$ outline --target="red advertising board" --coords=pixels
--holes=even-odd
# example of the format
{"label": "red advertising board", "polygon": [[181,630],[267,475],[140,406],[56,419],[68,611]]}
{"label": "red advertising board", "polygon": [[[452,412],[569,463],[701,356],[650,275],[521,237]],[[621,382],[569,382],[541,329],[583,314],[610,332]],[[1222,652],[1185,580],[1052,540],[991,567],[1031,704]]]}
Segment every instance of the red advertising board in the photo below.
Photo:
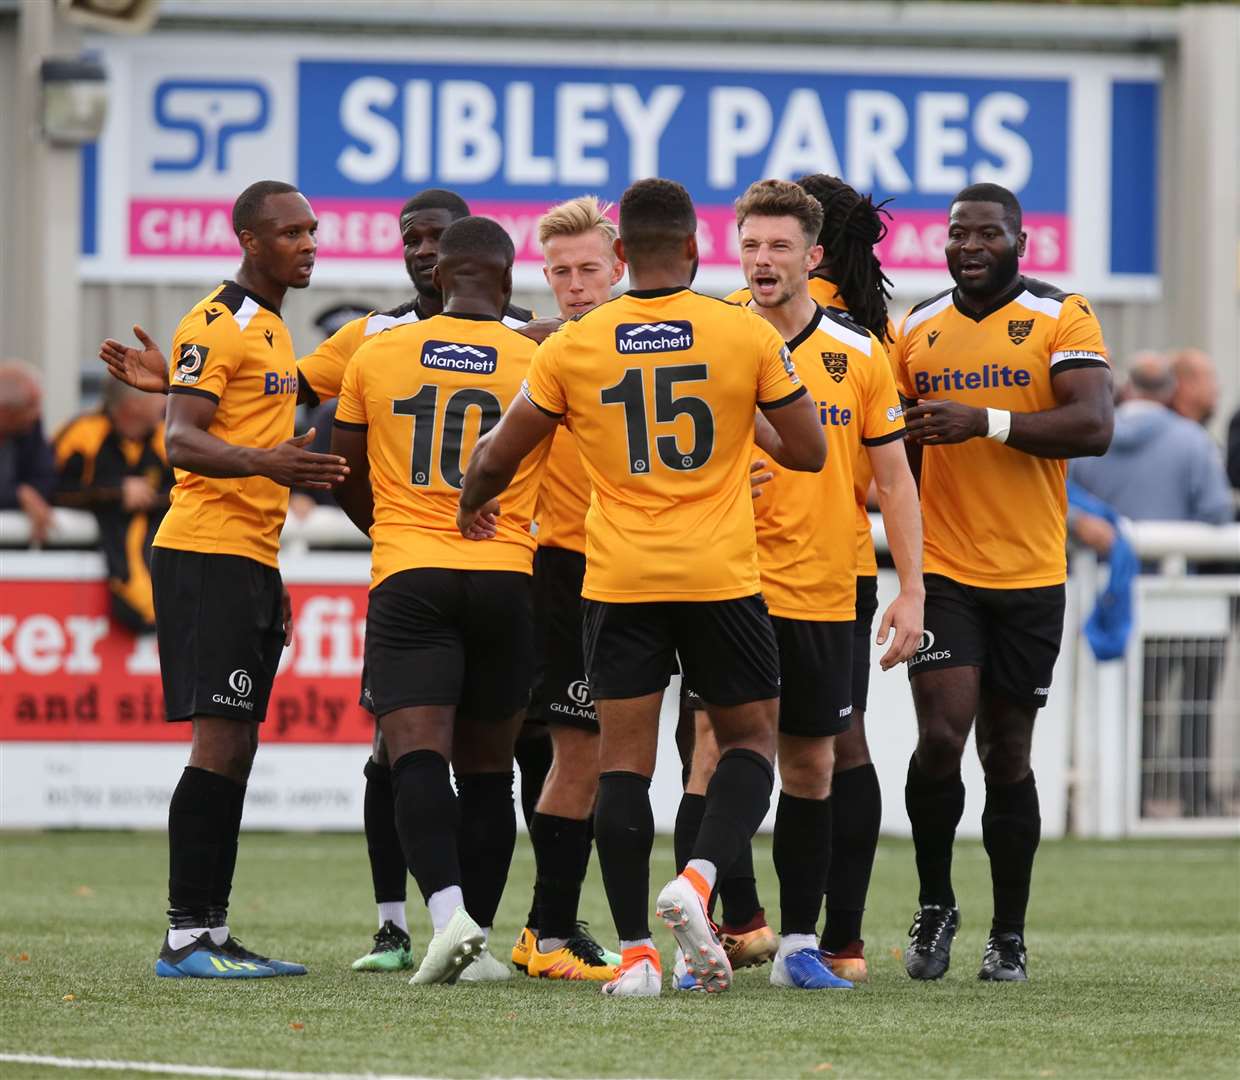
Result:
{"label": "red advertising board", "polygon": [[[157,653],[153,637],[137,637],[115,624],[108,615],[108,592],[102,581],[6,581],[0,601],[0,741],[111,741],[160,742],[189,740],[189,724],[165,724]],[[284,652],[261,736],[265,743],[370,743],[374,726],[369,716],[358,704],[367,591],[363,584],[290,584],[295,619],[294,642]]]}

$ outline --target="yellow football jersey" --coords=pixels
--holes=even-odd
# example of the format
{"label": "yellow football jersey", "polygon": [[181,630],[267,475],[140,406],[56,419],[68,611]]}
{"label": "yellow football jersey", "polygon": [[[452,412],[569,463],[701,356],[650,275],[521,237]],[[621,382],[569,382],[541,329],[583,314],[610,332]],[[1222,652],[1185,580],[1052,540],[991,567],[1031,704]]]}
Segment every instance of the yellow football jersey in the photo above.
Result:
{"label": "yellow football jersey", "polygon": [[[267,302],[233,282],[226,282],[197,304],[181,321],[174,336],[170,362],[170,393],[202,395],[218,403],[207,432],[233,445],[270,449],[293,436],[298,383],[296,360],[291,338],[281,317]],[[279,538],[287,510],[289,489],[265,477],[212,478],[177,469],[170,507],[153,541],[157,547],[246,557],[278,567]]]}
{"label": "yellow football jersey", "polygon": [[584,553],[586,549],[585,518],[590,502],[590,482],[570,431],[562,424],[554,434],[538,498],[536,517],[538,523],[537,540],[539,546],[556,547]]}
{"label": "yellow football jersey", "polygon": [[485,542],[467,540],[457,531],[456,514],[465,470],[477,438],[494,427],[523,384],[536,343],[495,319],[444,313],[379,334],[358,349],[346,368],[334,422],[342,427],[365,431],[374,510],[371,588],[398,571],[423,567],[531,572],[535,542],[529,530],[549,440],[523,463],[512,484],[502,496],[497,537]]}
{"label": "yellow football jersey", "polygon": [[[976,407],[1035,413],[1056,407],[1052,384],[1055,374],[1079,367],[1109,365],[1100,326],[1087,300],[1031,278],[1021,278],[1014,289],[979,316],[959,307],[952,289],[914,306],[902,321],[895,346],[900,391],[907,399],[954,400]],[[1066,579],[1066,461],[1036,457],[983,437],[955,445],[924,446],[920,482],[925,538],[924,572],[941,574],[965,584],[989,588],[1026,588],[1060,584]]]}
{"label": "yellow football jersey", "polygon": [[873,335],[836,311],[820,308],[804,331],[788,343],[799,377],[815,403],[828,445],[827,464],[816,474],[786,470],[770,462],[774,477],[754,504],[763,595],[772,614],[788,618],[817,621],[841,621],[854,619],[857,563],[854,468],[865,447],[903,438],[904,423],[897,389],[882,346]]}
{"label": "yellow football jersey", "polygon": [[589,599],[617,602],[722,600],[759,592],[752,502],[747,474],[752,450],[754,409],[784,406],[805,393],[778,332],[753,312],[683,288],[632,291],[603,304],[566,325],[541,344],[531,365],[526,391],[529,400],[547,414],[566,418],[593,488],[586,520],[587,567],[582,595]]}
{"label": "yellow football jersey", "polygon": [[[318,402],[338,397],[347,364],[357,350],[374,335],[390,329],[418,322],[428,317],[421,310],[419,303],[416,299],[385,312],[373,312],[345,323],[333,334],[322,342],[314,352],[298,360],[299,375],[311,389]],[[532,312],[509,305],[501,321],[504,325],[514,329],[522,326],[534,316]]]}

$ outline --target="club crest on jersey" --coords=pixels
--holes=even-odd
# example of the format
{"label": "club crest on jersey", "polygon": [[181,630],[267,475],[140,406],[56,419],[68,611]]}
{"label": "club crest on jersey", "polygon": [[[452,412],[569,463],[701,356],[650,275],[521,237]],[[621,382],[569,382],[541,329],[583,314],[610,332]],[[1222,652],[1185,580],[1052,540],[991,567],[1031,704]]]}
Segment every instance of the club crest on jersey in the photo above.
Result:
{"label": "club crest on jersey", "polygon": [[498,355],[496,349],[488,346],[464,344],[437,340],[429,340],[423,344],[421,362],[424,367],[467,374],[488,375],[496,372]]}
{"label": "club crest on jersey", "polygon": [[615,327],[616,351],[621,354],[683,351],[694,347],[692,322],[681,320],[670,320],[665,322],[620,324]]}
{"label": "club crest on jersey", "polygon": [[837,383],[842,382],[847,374],[847,353],[822,352],[821,356],[824,367],[828,375]]}
{"label": "club crest on jersey", "polygon": [[201,372],[209,351],[208,347],[190,343],[184,343],[180,345],[174,378],[177,382],[188,385],[196,384],[201,376]]}
{"label": "club crest on jersey", "polygon": [[1008,333],[1011,340],[1014,344],[1019,345],[1023,343],[1029,336],[1032,330],[1034,324],[1034,320],[1031,319],[1027,320],[1009,320],[1008,325]]}

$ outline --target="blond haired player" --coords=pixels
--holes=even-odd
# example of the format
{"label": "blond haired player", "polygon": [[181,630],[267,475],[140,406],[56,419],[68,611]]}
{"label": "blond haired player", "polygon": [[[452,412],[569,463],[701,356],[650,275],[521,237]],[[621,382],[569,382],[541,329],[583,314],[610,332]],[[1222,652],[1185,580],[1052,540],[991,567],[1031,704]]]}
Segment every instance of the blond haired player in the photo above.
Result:
{"label": "blond haired player", "polygon": [[[592,847],[592,816],[598,785],[598,722],[586,678],[581,635],[581,590],[585,569],[585,518],[592,490],[571,433],[563,424],[556,429],[537,504],[538,546],[534,561],[533,598],[536,656],[528,720],[550,726],[554,758],[529,828],[537,866],[535,897],[527,923],[513,949],[512,962],[531,976],[560,979],[611,980],[620,956],[604,952],[577,921],[578,902]],[[617,230],[596,197],[588,194],[551,208],[538,222],[538,237],[545,257],[544,274],[563,320],[574,319],[609,299],[626,268],[613,249]]]}
{"label": "blond haired player", "polygon": [[771,417],[780,459],[793,468],[818,471],[826,455],[824,436],[779,335],[753,313],[689,289],[697,263],[696,214],[686,190],[670,180],[650,179],[633,183],[621,199],[617,254],[628,262],[633,289],[565,326],[538,347],[522,399],[518,399],[472,458],[459,504],[458,525],[464,535],[484,540],[494,535],[497,500],[522,463],[563,418],[574,435],[593,488],[586,520],[587,564],[583,590],[583,638],[589,684],[600,718],[600,784],[594,824],[603,878],[622,947],[621,972],[602,989],[609,996],[651,996],[661,993],[661,964],[649,932],[648,893],[653,827],[648,791],[656,753],[660,705],[679,653],[684,670],[708,706],[722,753],[692,857],[684,872],[662,889],[655,907],[690,959],[690,970],[709,991],[729,989],[732,970],[705,911],[719,868],[731,865],[769,807],[778,687],[776,644],[759,586],[748,476],[755,406]]}

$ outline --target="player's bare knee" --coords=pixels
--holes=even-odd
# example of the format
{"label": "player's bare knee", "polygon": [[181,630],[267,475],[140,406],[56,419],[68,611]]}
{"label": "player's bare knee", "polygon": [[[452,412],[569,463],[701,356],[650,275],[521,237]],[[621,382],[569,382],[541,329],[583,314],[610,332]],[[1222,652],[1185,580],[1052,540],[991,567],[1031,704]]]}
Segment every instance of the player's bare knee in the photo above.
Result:
{"label": "player's bare knee", "polygon": [[1018,782],[1027,776],[1031,768],[1030,758],[1031,748],[1028,741],[1020,737],[988,739],[982,738],[980,734],[977,746],[979,758],[987,781],[998,784],[1009,784]]}
{"label": "player's bare knee", "polygon": [[967,738],[967,729],[962,732],[946,724],[923,724],[919,737],[916,752],[918,764],[923,773],[933,778],[940,778],[950,775],[959,769]]}
{"label": "player's bare knee", "polygon": [[849,729],[837,736],[834,743],[834,754],[833,773],[837,774],[872,763],[864,726],[864,713],[855,710],[852,717],[852,723]]}
{"label": "player's bare knee", "polygon": [[782,790],[790,796],[805,799],[825,799],[831,794],[832,756],[828,753],[797,753],[785,754],[781,744],[778,762]]}

